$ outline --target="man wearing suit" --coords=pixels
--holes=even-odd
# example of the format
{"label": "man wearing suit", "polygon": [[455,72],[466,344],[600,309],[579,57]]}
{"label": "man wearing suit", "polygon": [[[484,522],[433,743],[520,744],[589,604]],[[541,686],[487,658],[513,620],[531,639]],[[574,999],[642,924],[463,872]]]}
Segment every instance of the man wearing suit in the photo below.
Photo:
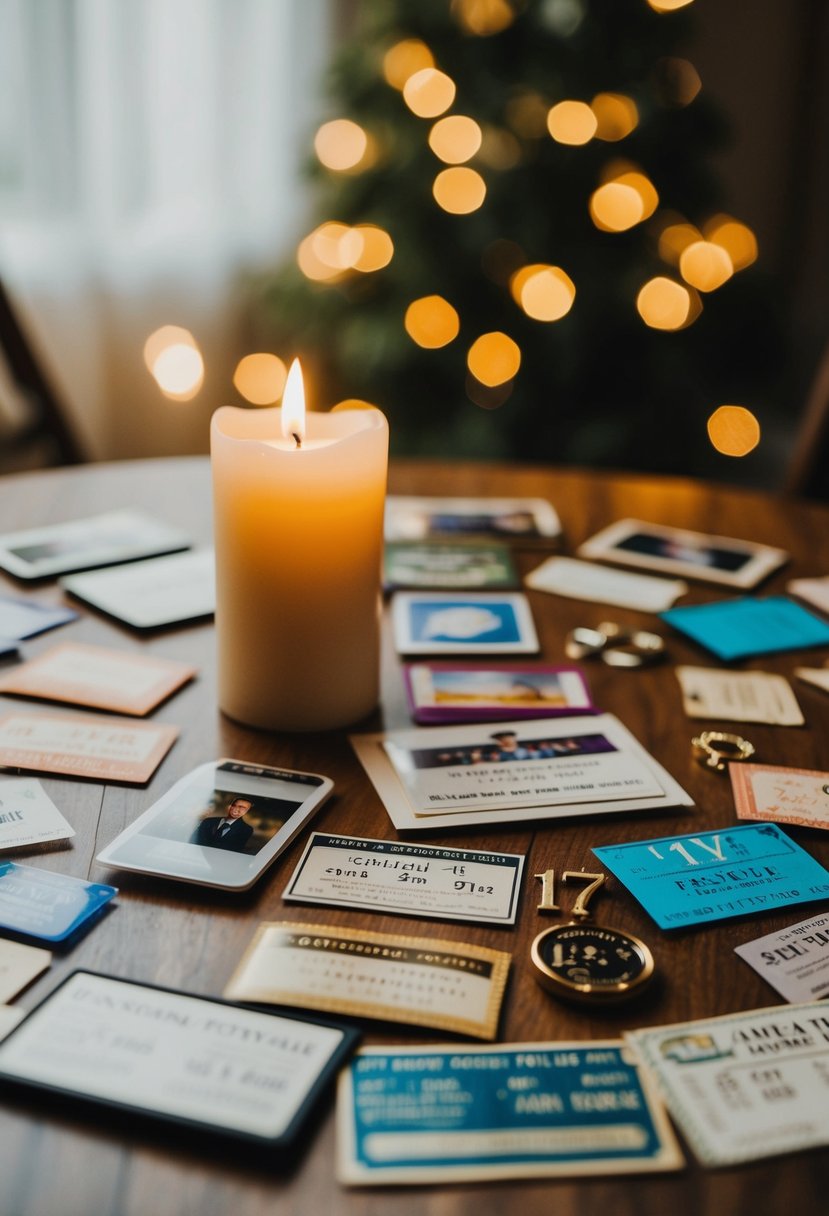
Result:
{"label": "man wearing suit", "polygon": [[253,805],[252,800],[244,797],[236,797],[228,807],[224,816],[213,816],[201,821],[192,837],[192,843],[229,850],[243,852],[253,832],[252,826],[244,822],[244,817],[251,809]]}

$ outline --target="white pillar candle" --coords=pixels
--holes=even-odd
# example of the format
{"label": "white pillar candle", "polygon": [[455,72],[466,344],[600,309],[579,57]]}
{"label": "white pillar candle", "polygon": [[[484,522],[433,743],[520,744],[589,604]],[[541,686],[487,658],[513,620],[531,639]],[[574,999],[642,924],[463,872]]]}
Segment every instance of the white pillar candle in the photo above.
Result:
{"label": "white pillar candle", "polygon": [[214,414],[211,429],[217,591],[216,620],[220,708],[232,718],[263,729],[300,731],[334,729],[355,722],[376,708],[379,690],[382,537],[389,429],[381,411],[370,409],[304,415],[291,395],[297,378],[293,367],[281,409],[252,410],[223,407]]}

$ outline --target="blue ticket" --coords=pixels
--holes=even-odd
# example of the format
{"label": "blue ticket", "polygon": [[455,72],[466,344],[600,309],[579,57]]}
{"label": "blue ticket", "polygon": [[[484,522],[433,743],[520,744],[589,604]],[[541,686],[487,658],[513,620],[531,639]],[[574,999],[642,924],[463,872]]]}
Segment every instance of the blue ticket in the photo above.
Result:
{"label": "blue ticket", "polygon": [[633,894],[662,929],[671,929],[751,914],[829,897],[829,872],[774,824],[757,823],[692,834],[653,839],[592,849],[595,855]]}
{"label": "blue ticket", "polygon": [[620,1173],[679,1168],[682,1159],[662,1107],[649,1088],[650,1083],[620,1042],[536,1043],[478,1048],[371,1048],[359,1053],[341,1075],[339,1097],[339,1179],[345,1183],[375,1184]]}
{"label": "blue ticket", "polygon": [[758,599],[749,597],[669,609],[659,617],[725,661],[735,660],[752,655],[768,654],[829,644],[829,624],[794,601],[783,596]]}
{"label": "blue ticket", "polygon": [[6,931],[47,943],[65,943],[94,918],[117,893],[117,888],[104,884],[92,883],[61,874],[11,862],[0,863],[0,932]]}

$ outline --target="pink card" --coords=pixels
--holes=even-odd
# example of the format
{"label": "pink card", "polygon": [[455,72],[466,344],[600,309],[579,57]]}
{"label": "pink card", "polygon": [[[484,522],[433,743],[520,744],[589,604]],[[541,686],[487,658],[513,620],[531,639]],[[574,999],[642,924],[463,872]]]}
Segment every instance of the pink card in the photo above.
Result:
{"label": "pink card", "polygon": [[92,645],[66,643],[54,647],[36,658],[11,669],[0,677],[0,691],[142,716],[149,712],[196,674],[196,668],[181,662],[160,658],[144,651],[130,652],[112,650]]}
{"label": "pink card", "polygon": [[738,818],[758,820],[816,828],[829,829],[829,773],[818,771],[759,764],[731,763],[729,770]]}
{"label": "pink card", "polygon": [[95,779],[142,784],[148,781],[179,734],[178,727],[135,722],[124,719],[109,719],[70,715],[38,715],[23,712],[5,714],[0,719],[0,766],[77,776]]}

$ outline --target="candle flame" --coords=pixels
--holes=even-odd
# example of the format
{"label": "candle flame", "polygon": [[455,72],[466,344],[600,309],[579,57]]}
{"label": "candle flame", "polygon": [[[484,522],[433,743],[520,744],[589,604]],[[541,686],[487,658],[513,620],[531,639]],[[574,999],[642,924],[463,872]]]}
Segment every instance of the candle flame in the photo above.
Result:
{"label": "candle flame", "polygon": [[297,441],[297,447],[305,435],[305,399],[303,379],[299,360],[295,358],[292,363],[289,370],[282,399],[281,416],[281,428],[283,437],[294,437]]}

